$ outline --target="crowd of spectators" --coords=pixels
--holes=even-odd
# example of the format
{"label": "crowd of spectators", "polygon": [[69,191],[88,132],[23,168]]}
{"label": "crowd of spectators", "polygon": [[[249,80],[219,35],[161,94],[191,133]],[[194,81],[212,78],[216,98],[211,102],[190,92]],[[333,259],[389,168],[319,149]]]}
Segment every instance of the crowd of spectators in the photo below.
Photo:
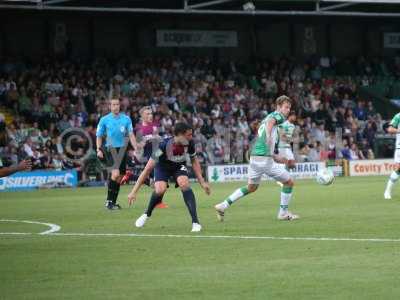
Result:
{"label": "crowd of spectators", "polygon": [[[274,60],[261,60],[249,67],[234,63],[219,65],[207,59],[151,58],[135,61],[124,59],[107,60],[99,58],[91,62],[75,61],[56,61],[45,59],[39,62],[25,62],[5,59],[0,66],[0,107],[13,113],[13,122],[5,126],[4,116],[0,115],[0,165],[10,165],[28,156],[33,160],[35,168],[48,169],[82,168],[79,162],[66,159],[62,154],[65,150],[59,136],[70,127],[83,128],[94,142],[97,122],[101,116],[109,112],[107,99],[111,96],[121,98],[121,107],[132,119],[134,126],[140,121],[138,110],[145,105],[150,105],[154,112],[154,126],[158,127],[161,135],[170,135],[175,122],[186,121],[193,126],[197,150],[203,163],[226,163],[245,162],[251,142],[255,135],[260,121],[270,112],[274,110],[274,100],[278,95],[287,94],[294,102],[294,108],[297,113],[297,133],[294,148],[298,161],[316,161],[339,158],[352,159],[369,159],[374,157],[373,142],[376,134],[383,131],[383,121],[371,102],[359,96],[359,87],[372,84],[375,76],[387,72],[395,75],[400,73],[400,63],[395,58],[390,65],[379,59],[337,60],[328,58],[312,59],[302,65],[287,57]],[[79,148],[81,152],[92,151],[87,146]]]}

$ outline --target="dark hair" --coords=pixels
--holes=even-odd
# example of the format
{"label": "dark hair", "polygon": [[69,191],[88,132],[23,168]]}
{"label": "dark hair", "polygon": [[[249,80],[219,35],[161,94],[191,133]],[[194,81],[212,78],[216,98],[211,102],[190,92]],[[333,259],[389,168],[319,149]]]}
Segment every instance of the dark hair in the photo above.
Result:
{"label": "dark hair", "polygon": [[193,130],[191,126],[188,124],[183,122],[179,122],[175,124],[174,129],[174,135],[177,136],[185,133],[189,130]]}

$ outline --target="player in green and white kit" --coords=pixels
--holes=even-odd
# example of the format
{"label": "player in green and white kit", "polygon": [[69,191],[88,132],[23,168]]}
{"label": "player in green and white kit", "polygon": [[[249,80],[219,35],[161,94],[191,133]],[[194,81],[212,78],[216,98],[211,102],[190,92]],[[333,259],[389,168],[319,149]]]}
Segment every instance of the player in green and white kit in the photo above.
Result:
{"label": "player in green and white kit", "polygon": [[400,178],[400,112],[393,117],[387,130],[387,132],[392,134],[396,134],[396,146],[394,156],[394,160],[396,164],[396,170],[392,172],[387,183],[385,192],[384,193],[384,198],[387,199],[391,199],[391,194],[394,183]]}
{"label": "player in green and white kit", "polygon": [[278,215],[278,219],[283,220],[294,220],[300,217],[288,211],[288,207],[291,197],[294,183],[289,173],[286,168],[282,168],[279,164],[283,164],[288,165],[288,160],[275,154],[275,146],[278,140],[278,126],[284,122],[290,111],[291,105],[291,101],[289,97],[285,96],[279,96],[276,101],[276,111],[272,112],[262,121],[258,130],[258,136],[251,150],[250,159],[248,185],[238,189],[234,192],[225,200],[215,206],[219,220],[223,221],[225,210],[240,198],[257,190],[263,175],[266,174],[274,179],[283,183],[281,195],[280,209]]}

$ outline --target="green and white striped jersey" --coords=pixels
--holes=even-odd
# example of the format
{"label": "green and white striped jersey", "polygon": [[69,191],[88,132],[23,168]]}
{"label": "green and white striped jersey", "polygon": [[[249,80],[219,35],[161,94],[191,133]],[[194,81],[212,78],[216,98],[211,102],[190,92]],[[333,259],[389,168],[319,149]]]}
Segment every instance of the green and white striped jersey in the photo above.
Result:
{"label": "green and white striped jersey", "polygon": [[[278,140],[278,132],[277,127],[285,121],[285,117],[279,112],[275,111],[270,113],[267,117],[263,119],[258,130],[257,138],[252,148],[251,156],[271,156],[274,152],[274,147]],[[276,122],[272,129],[271,136],[268,136],[266,131],[267,127],[267,122],[271,119],[275,119]],[[272,139],[272,149],[268,144]]]}
{"label": "green and white striped jersey", "polygon": [[[393,118],[390,123],[390,127],[391,126],[395,128],[398,129],[400,125],[400,113],[397,113]],[[397,133],[396,136],[396,149],[400,149],[400,133]]]}
{"label": "green and white striped jersey", "polygon": [[278,126],[279,140],[278,148],[289,148],[291,147],[290,144],[293,140],[293,137],[295,129],[295,125],[286,120],[286,121]]}

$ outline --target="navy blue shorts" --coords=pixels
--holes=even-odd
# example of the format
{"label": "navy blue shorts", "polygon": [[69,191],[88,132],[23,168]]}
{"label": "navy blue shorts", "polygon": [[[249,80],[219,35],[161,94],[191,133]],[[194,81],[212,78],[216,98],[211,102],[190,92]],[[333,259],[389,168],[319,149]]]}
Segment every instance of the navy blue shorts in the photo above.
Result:
{"label": "navy blue shorts", "polygon": [[154,180],[155,182],[159,181],[163,181],[168,183],[168,181],[172,179],[173,183],[177,183],[176,181],[179,176],[187,176],[188,178],[188,173],[186,165],[182,165],[178,168],[169,168],[165,167],[159,163],[157,163],[154,169]]}

